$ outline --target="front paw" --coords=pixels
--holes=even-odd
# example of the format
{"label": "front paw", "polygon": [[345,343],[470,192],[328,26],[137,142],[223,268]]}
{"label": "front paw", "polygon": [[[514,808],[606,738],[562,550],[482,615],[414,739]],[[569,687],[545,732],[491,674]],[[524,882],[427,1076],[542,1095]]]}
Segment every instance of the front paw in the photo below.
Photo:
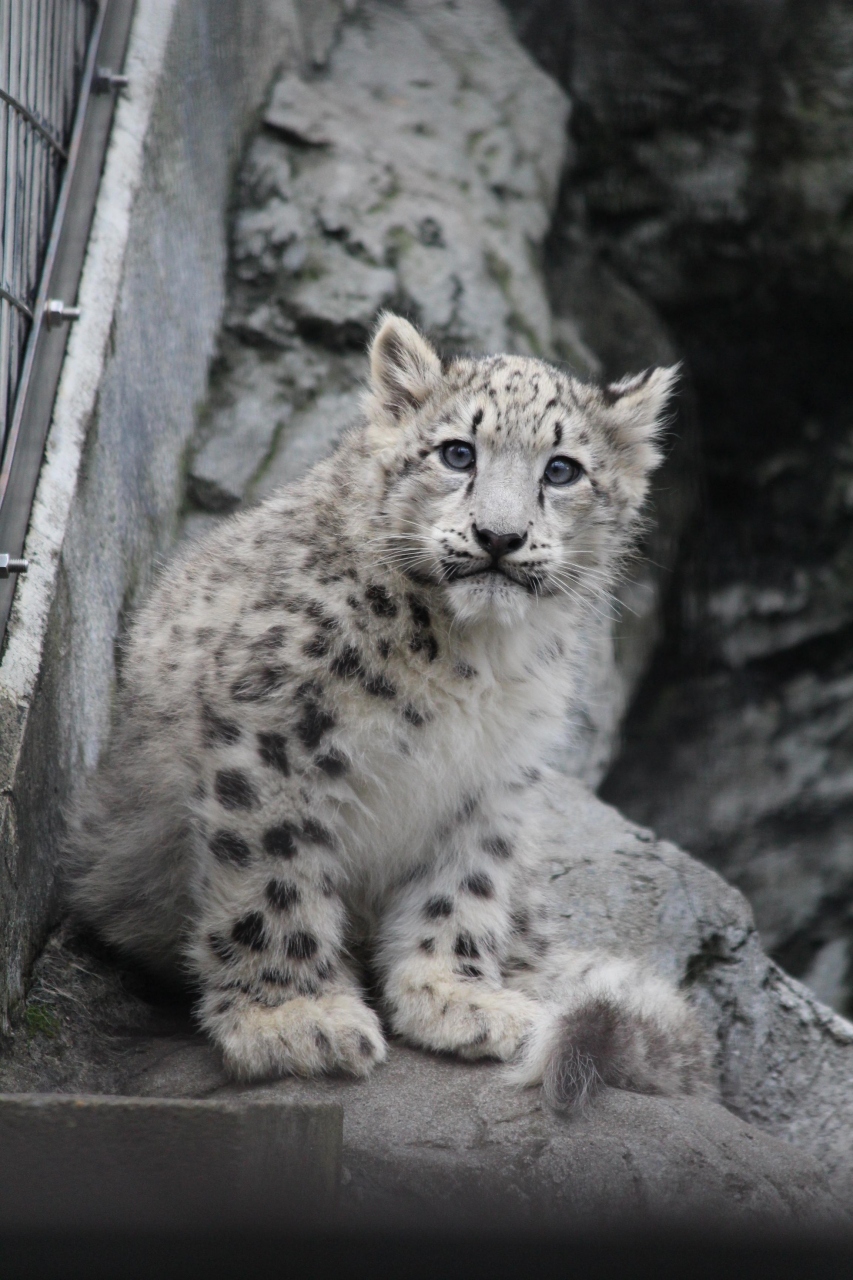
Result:
{"label": "front paw", "polygon": [[362,1077],[387,1057],[387,1049],[377,1016],[356,995],[336,994],[316,998],[298,997],[274,1007],[249,1002],[241,1003],[228,1010],[201,1019],[222,1050],[226,1069],[236,1079],[244,1081],[274,1078],[287,1075],[311,1076],[339,1073]]}
{"label": "front paw", "polygon": [[523,994],[505,989],[489,989],[448,976],[426,980],[402,980],[389,995],[390,1019],[394,1031],[415,1045],[438,1051],[453,1052],[466,1059],[492,1058],[506,1061],[514,1057],[541,1014],[539,1004]]}

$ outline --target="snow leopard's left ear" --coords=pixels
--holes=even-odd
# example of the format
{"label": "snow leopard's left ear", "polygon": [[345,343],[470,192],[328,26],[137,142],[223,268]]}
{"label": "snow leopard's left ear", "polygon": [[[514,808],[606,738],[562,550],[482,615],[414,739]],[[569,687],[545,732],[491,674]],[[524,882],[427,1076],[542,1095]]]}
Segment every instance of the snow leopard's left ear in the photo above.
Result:
{"label": "snow leopard's left ear", "polygon": [[442,375],[440,359],[434,349],[408,321],[394,314],[386,313],[380,317],[379,326],[370,349],[371,384],[375,400],[393,420],[398,421],[420,406],[439,385]]}
{"label": "snow leopard's left ear", "polygon": [[662,455],[658,441],[665,423],[664,413],[679,377],[679,366],[651,368],[638,375],[627,377],[603,387],[600,392],[616,448],[630,469],[639,476],[645,477],[661,463]]}

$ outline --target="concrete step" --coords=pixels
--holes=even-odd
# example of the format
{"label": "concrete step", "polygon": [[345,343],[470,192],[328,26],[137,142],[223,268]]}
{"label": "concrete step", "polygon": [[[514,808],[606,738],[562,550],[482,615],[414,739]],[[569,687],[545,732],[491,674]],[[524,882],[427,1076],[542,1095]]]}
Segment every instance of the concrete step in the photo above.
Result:
{"label": "concrete step", "polygon": [[110,1231],[183,1232],[255,1228],[269,1231],[308,1226],[334,1211],[341,1170],[343,1108],[335,1101],[285,1101],[264,1096],[209,1100],[49,1094],[1,1094],[0,1103],[0,1230],[5,1235],[16,1232]]}

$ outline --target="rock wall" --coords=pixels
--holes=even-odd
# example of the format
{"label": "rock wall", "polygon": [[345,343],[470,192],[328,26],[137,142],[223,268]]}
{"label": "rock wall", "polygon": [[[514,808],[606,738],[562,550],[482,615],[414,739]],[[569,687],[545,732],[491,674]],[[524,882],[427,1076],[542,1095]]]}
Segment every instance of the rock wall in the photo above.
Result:
{"label": "rock wall", "polygon": [[553,264],[577,256],[576,244],[592,245],[597,256],[661,315],[681,350],[695,390],[700,423],[699,512],[679,564],[663,649],[627,724],[624,753],[605,784],[605,796],[710,862],[750,896],[765,944],[780,961],[839,1009],[853,1009],[853,662],[850,657],[853,634],[853,368],[849,356],[853,325],[853,167],[853,13],[837,0],[695,3],[686,0],[507,0],[522,39],[570,93],[576,162],[563,187],[549,251]]}

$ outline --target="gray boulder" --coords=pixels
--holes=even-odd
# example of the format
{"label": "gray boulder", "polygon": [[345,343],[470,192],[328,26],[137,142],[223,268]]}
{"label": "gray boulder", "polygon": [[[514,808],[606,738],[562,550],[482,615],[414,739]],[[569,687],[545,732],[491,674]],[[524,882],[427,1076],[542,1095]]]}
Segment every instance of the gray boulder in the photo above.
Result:
{"label": "gray boulder", "polygon": [[718,1043],[722,1099],[736,1114],[811,1152],[845,1191],[853,1190],[853,1025],[819,1002],[810,991],[769,960],[762,950],[749,905],[740,893],[701,863],[586,794],[577,783],[570,782],[548,796],[554,817],[554,884],[567,919],[567,933],[580,945],[594,945],[643,957],[689,992]]}
{"label": "gray boulder", "polygon": [[790,1227],[838,1224],[847,1216],[818,1160],[764,1135],[712,1102],[674,1101],[611,1091],[592,1109],[570,1121],[546,1110],[535,1092],[519,1094],[502,1083],[500,1067],[468,1067],[398,1047],[376,1078],[360,1085],[337,1082],[267,1086],[260,1092],[295,1100],[339,1099],[344,1107],[342,1213],[348,1221],[421,1224],[435,1218],[444,1223],[491,1215],[503,1227],[536,1223],[632,1226],[721,1223],[732,1229],[784,1222]]}
{"label": "gray boulder", "polygon": [[664,308],[737,297],[746,282],[756,283],[764,272],[783,273],[806,292],[846,292],[853,283],[853,246],[847,213],[853,190],[849,159],[853,135],[853,90],[849,68],[853,13],[833,0],[756,5],[747,0],[723,0],[716,5],[664,0],[504,0],[523,41],[573,97],[579,162],[567,200],[572,219],[581,219],[623,277]]}

